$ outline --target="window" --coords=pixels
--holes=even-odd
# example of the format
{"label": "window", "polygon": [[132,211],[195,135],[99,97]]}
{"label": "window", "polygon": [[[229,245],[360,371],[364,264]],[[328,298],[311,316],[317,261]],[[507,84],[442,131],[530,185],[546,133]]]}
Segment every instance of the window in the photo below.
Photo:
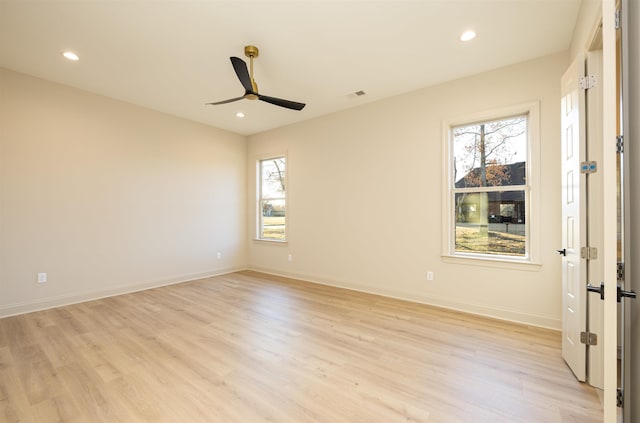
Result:
{"label": "window", "polygon": [[445,255],[461,257],[498,259],[512,261],[532,261],[538,244],[531,239],[531,227],[537,220],[532,214],[532,193],[539,177],[533,170],[532,161],[537,163],[537,133],[537,104],[492,114],[484,114],[481,119],[460,121],[446,125],[447,163],[446,169],[447,189],[445,200]]}
{"label": "window", "polygon": [[258,227],[258,239],[274,241],[286,241],[286,158],[282,156],[258,161],[258,214],[259,218]]}

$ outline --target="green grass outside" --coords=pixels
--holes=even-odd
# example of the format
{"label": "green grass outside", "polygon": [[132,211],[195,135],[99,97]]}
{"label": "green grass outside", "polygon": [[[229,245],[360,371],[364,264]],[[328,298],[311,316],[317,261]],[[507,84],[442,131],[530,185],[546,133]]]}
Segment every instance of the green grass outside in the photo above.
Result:
{"label": "green grass outside", "polygon": [[[456,239],[455,246],[457,252],[466,252],[501,255],[524,256],[526,250],[525,237],[521,235],[495,231],[488,231],[485,235],[481,234],[479,228],[471,228],[458,226],[456,229]],[[285,216],[263,216],[263,238],[278,240],[285,240]]]}
{"label": "green grass outside", "polygon": [[503,232],[489,231],[485,234],[481,234],[478,228],[461,227],[457,225],[456,232],[455,248],[457,252],[465,252],[489,254],[500,255],[524,256],[526,251],[525,236]]}
{"label": "green grass outside", "polygon": [[263,239],[285,240],[285,216],[263,216]]}

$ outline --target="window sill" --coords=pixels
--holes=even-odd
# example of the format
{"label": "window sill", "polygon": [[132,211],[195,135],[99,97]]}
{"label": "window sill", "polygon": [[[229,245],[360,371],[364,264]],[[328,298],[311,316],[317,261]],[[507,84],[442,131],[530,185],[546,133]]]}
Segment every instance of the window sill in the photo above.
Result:
{"label": "window sill", "polygon": [[280,245],[287,245],[288,243],[288,241],[287,240],[281,241],[281,240],[261,239],[257,238],[253,238],[253,241],[257,243],[271,244]]}
{"label": "window sill", "polygon": [[468,265],[495,268],[513,270],[522,270],[536,272],[541,270],[543,264],[528,261],[514,260],[503,258],[489,258],[472,256],[452,255],[443,255],[441,257],[443,262],[446,263]]}

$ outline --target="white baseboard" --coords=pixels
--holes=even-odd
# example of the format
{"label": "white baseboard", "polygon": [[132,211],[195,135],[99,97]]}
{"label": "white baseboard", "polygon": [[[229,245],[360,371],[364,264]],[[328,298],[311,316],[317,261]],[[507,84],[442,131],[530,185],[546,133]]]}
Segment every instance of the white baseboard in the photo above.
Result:
{"label": "white baseboard", "polygon": [[273,275],[297,279],[306,282],[325,285],[384,296],[448,309],[527,325],[556,330],[561,330],[561,324],[560,320],[513,310],[503,309],[468,303],[442,298],[409,294],[392,290],[376,289],[356,283],[332,280],[324,277],[280,271],[273,269],[249,266],[220,269],[208,272],[176,276],[160,280],[112,288],[105,290],[76,294],[64,295],[16,304],[0,306],[0,318],[42,310],[129,293],[211,277],[246,270],[251,270]]}
{"label": "white baseboard", "polygon": [[332,280],[321,276],[299,274],[260,267],[249,266],[249,270],[279,276],[297,279],[307,282],[325,285],[389,297],[433,306],[491,318],[542,328],[560,331],[562,327],[560,319],[527,313],[516,310],[491,307],[477,304],[467,303],[440,297],[424,296],[383,289],[376,289],[356,283]]}
{"label": "white baseboard", "polygon": [[174,276],[168,278],[131,285],[115,287],[104,290],[89,292],[78,294],[70,294],[19,303],[0,306],[0,318],[8,317],[72,304],[125,294],[136,292],[159,287],[170,285],[216,276],[227,274],[248,269],[245,267],[234,267],[214,270],[207,272]]}

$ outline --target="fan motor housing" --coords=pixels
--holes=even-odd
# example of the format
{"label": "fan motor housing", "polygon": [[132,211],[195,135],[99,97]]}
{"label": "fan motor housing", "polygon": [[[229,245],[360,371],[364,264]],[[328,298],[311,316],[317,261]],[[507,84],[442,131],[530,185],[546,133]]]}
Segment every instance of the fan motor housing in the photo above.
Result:
{"label": "fan motor housing", "polygon": [[259,56],[259,50],[256,46],[250,45],[246,46],[245,46],[244,50],[246,58],[247,57],[252,57],[254,58]]}

